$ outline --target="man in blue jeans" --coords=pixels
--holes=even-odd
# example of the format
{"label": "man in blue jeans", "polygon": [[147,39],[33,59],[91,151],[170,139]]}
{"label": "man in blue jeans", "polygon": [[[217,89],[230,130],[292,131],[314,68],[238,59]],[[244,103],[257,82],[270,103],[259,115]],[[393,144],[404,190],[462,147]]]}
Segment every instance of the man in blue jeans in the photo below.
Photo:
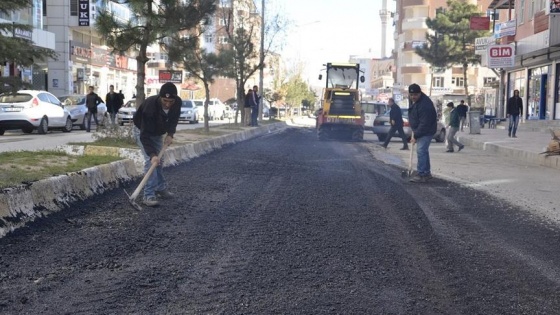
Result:
{"label": "man in blue jeans", "polygon": [[158,165],[148,180],[144,188],[144,198],[143,203],[147,206],[153,207],[159,205],[158,198],[163,199],[170,199],[174,195],[168,191],[166,181],[163,175],[162,161],[159,159],[158,155],[162,149],[164,144],[168,146],[172,143],[178,122],[180,114],[182,102],[181,98],[177,96],[177,87],[172,83],[169,82],[162,85],[159,95],[151,96],[145,99],[138,109],[133,118],[135,127],[134,132],[135,138],[143,153],[145,160],[145,173],[149,170],[152,165]]}
{"label": "man in blue jeans", "polygon": [[425,182],[432,179],[429,152],[429,147],[433,137],[437,130],[437,114],[433,103],[429,97],[421,91],[420,86],[416,84],[411,84],[408,89],[410,105],[409,112],[409,121],[413,134],[411,139],[411,143],[417,143],[417,174],[409,180],[412,182]]}
{"label": "man in blue jeans", "polygon": [[508,136],[510,137],[517,138],[516,133],[518,126],[520,114],[521,116],[523,112],[523,102],[522,98],[520,98],[519,94],[519,90],[514,90],[514,96],[508,99],[506,106],[506,114],[509,119]]}

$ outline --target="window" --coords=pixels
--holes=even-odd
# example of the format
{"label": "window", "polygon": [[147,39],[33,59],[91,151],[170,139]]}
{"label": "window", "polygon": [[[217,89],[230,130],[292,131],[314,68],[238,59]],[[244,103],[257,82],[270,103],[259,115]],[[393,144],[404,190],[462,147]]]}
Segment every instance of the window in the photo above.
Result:
{"label": "window", "polygon": [[525,4],[525,0],[520,0],[519,11],[518,10],[517,20],[517,24],[519,25],[524,23],[524,14]]}
{"label": "window", "polygon": [[456,86],[459,87],[464,87],[464,77],[452,77],[451,83]]}
{"label": "window", "polygon": [[444,87],[444,77],[433,77],[432,86],[433,87]]}
{"label": "window", "polygon": [[205,34],[204,37],[206,43],[212,43],[213,41],[213,35],[211,34]]}
{"label": "window", "polygon": [[491,83],[497,81],[497,78],[495,77],[484,77],[483,80],[483,84],[484,86],[491,85]]}
{"label": "window", "polygon": [[226,24],[226,18],[224,17],[222,17],[218,19],[219,21],[219,25],[221,26],[225,26]]}
{"label": "window", "polygon": [[224,36],[220,36],[219,39],[219,43],[222,44],[227,44],[229,42],[228,37]]}
{"label": "window", "polygon": [[70,0],[70,15],[73,16],[78,16],[78,0]]}

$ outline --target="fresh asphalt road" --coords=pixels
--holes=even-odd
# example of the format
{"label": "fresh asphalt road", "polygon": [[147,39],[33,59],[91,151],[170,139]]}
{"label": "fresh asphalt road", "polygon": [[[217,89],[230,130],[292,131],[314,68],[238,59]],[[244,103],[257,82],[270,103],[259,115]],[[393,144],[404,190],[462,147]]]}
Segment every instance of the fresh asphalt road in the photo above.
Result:
{"label": "fresh asphalt road", "polygon": [[[53,149],[60,145],[66,144],[70,142],[90,142],[95,140],[92,138],[93,133],[88,133],[75,127],[70,133],[66,133],[56,130],[43,135],[37,134],[36,130],[31,134],[25,134],[19,130],[12,130],[6,131],[4,135],[0,137],[0,152],[27,150],[29,151]],[[199,124],[179,123],[177,130],[204,128],[204,122],[197,123]],[[224,120],[220,121],[209,121],[210,126],[228,123],[228,120]]]}
{"label": "fresh asphalt road", "polygon": [[[437,176],[453,168],[442,167],[444,159],[463,161],[477,160],[479,164],[468,164],[473,173],[484,172],[482,162],[492,159],[474,152],[439,157],[442,145],[434,145],[434,170],[437,177],[428,183],[414,184],[401,179],[401,169],[376,157],[386,155],[385,160],[398,160],[392,149],[379,151],[375,142],[318,141],[311,128],[290,127],[281,131],[231,145],[165,171],[176,199],[163,201],[161,207],[135,211],[120,188],[73,205],[68,209],[38,220],[0,240],[0,313],[5,314],[560,314],[560,253],[558,249],[559,228],[525,208],[473,187]],[[530,186],[521,180],[517,185]]]}

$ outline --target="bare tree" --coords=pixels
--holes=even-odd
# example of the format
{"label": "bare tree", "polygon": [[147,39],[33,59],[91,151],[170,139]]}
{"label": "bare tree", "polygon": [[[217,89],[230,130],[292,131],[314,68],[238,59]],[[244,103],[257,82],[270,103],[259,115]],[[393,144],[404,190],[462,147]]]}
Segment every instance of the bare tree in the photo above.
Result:
{"label": "bare tree", "polygon": [[147,46],[158,43],[165,43],[166,39],[180,32],[192,29],[216,10],[215,0],[195,0],[186,2],[174,0],[112,0],[121,4],[126,4],[133,13],[133,18],[127,21],[120,20],[110,11],[100,11],[96,19],[96,29],[103,37],[109,47],[122,54],[135,49],[138,53],[136,59],[138,63],[136,93],[136,107],[145,99],[144,87],[145,75],[145,66],[149,59],[147,55]]}

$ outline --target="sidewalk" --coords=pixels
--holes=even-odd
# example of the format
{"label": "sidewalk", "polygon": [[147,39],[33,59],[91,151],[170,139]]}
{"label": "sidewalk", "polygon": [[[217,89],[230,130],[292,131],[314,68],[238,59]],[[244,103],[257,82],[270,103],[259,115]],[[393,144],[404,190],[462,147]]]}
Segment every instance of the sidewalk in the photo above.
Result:
{"label": "sidewalk", "polygon": [[466,146],[491,152],[518,160],[525,163],[530,164],[548,167],[560,170],[560,156],[556,155],[547,157],[543,154],[538,154],[545,151],[548,144],[552,138],[549,131],[527,131],[520,128],[517,133],[517,138],[509,138],[506,129],[494,129],[480,128],[480,134],[469,134],[468,128],[463,132],[458,132],[457,136],[460,142],[466,145]]}

